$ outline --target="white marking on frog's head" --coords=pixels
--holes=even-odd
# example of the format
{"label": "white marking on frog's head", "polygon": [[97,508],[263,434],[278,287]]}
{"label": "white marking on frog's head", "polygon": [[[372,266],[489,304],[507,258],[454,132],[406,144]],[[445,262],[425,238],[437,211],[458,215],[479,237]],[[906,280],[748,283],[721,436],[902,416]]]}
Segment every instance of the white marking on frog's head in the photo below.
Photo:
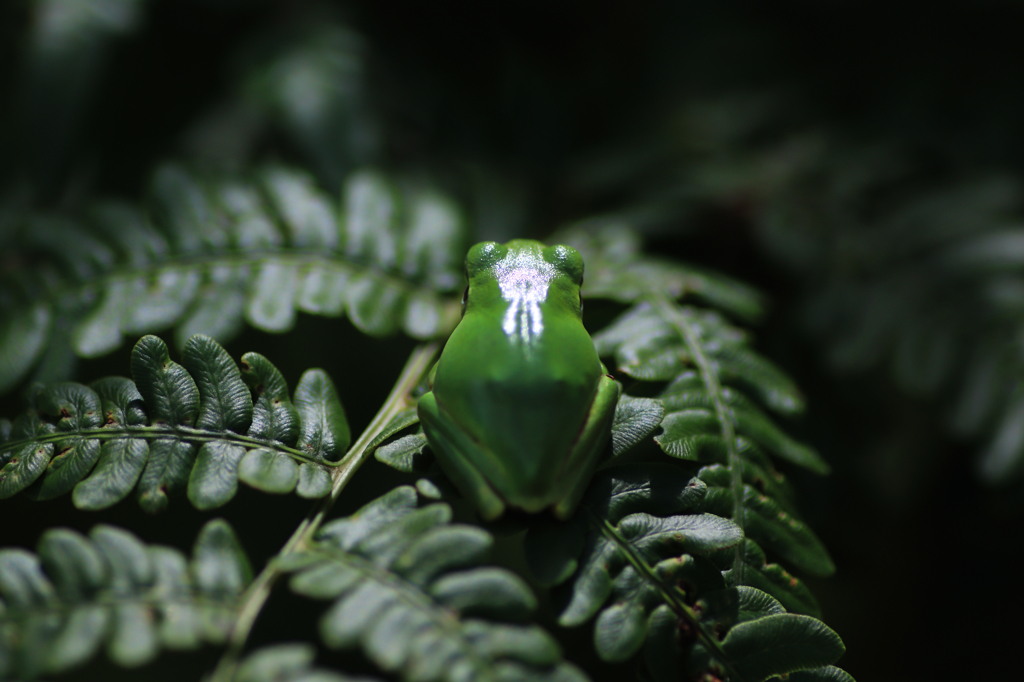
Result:
{"label": "white marking on frog's head", "polygon": [[502,324],[503,331],[511,338],[516,338],[528,345],[543,332],[543,316],[540,306],[547,298],[550,284],[557,274],[555,266],[533,255],[519,252],[508,256],[495,264],[495,273],[503,299],[509,302]]}

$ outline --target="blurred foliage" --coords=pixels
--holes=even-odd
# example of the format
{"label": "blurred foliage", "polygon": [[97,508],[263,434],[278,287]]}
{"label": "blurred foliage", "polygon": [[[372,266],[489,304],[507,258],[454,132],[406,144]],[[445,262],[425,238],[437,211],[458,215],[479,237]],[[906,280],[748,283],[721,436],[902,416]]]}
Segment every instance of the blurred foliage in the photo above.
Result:
{"label": "blurred foliage", "polygon": [[[806,436],[837,470],[830,482],[803,486],[819,529],[841,568],[838,586],[814,588],[828,617],[852,650],[842,664],[864,680],[981,676],[994,660],[977,661],[965,642],[939,663],[922,651],[949,637],[948,611],[933,594],[1017,569],[1001,552],[1009,537],[1007,515],[1019,518],[1024,442],[1021,180],[1024,162],[1024,97],[1019,88],[1024,10],[1016,0],[934,4],[732,0],[710,4],[643,0],[633,3],[406,3],[312,0],[19,0],[0,6],[0,270],[4,283],[21,264],[15,244],[26,224],[58,214],[81,216],[101,198],[140,204],[160,162],[175,157],[206,174],[247,172],[269,161],[308,168],[324,192],[337,197],[342,179],[366,164],[439,186],[468,208],[467,221],[481,238],[543,236],[568,223],[623,223],[644,231],[657,250],[725,270],[764,289],[773,301],[762,344],[812,397]],[[394,349],[300,317],[297,336],[319,339],[327,355],[343,341],[370,355]],[[997,623],[1024,604],[983,591],[971,597],[976,622]],[[282,344],[274,358],[316,351],[249,332],[239,349]],[[120,371],[120,359],[83,363],[81,381]],[[1010,629],[992,626],[984,636],[985,651],[1008,651]],[[935,547],[948,548],[950,535],[963,539],[958,556],[936,566]],[[350,369],[340,357],[336,369],[371,384],[374,363]],[[54,347],[47,366],[70,369],[72,358]],[[878,614],[896,608],[904,625],[879,624]],[[34,545],[40,521],[11,538]],[[53,333],[70,338],[72,323],[58,316]],[[309,364],[300,358],[281,372],[294,377]],[[595,304],[587,321],[614,315]],[[21,296],[4,286],[0,307]]]}

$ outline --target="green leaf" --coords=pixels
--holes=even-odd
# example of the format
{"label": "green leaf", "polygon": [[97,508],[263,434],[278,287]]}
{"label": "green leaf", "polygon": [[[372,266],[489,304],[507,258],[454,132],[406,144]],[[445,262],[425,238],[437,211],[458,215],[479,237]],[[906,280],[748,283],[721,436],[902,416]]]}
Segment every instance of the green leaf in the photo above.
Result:
{"label": "green leaf", "polygon": [[396,202],[392,189],[381,175],[371,171],[359,171],[348,178],[344,188],[346,216],[345,232],[346,236],[345,253],[353,257],[384,266],[393,265],[397,260],[397,247],[395,233]]}
{"label": "green leaf", "polygon": [[194,466],[189,477],[187,492],[189,499],[197,509],[208,510],[224,505],[233,498],[237,491],[237,483],[239,476],[239,463],[246,454],[245,447],[225,441],[212,441],[203,444],[199,449]]}
{"label": "green leaf", "polygon": [[794,382],[770,361],[747,348],[738,345],[724,348],[715,358],[723,378],[738,380],[751,389],[767,405],[781,414],[794,414],[804,411],[804,398]]}
{"label": "green leaf", "polygon": [[49,462],[42,478],[27,493],[30,498],[38,500],[50,500],[70,492],[81,479],[93,468],[100,456],[101,446],[97,440],[73,440],[58,442],[56,453]]}
{"label": "green leaf", "polygon": [[52,529],[45,532],[40,540],[37,549],[42,567],[55,583],[58,597],[64,601],[71,602],[86,600],[95,596],[106,583],[108,569],[102,555],[85,537],[74,531],[67,529]]}
{"label": "green leaf", "polygon": [[[740,391],[731,387],[723,387],[722,392],[723,402],[730,407],[730,412],[738,433],[761,445],[764,449],[781,458],[820,474],[827,474],[829,470],[828,464],[812,449],[792,439],[773,422],[751,401]],[[678,411],[684,414],[703,411],[713,413],[715,409],[714,401],[705,388],[699,376],[693,372],[685,372],[665,389],[661,396],[670,415]]]}
{"label": "green leaf", "polygon": [[107,508],[126,498],[140,478],[149,456],[149,446],[143,439],[119,439],[103,443],[96,466],[91,475],[78,483],[74,489],[73,500],[76,507],[87,510],[97,510]]}
{"label": "green leaf", "polygon": [[256,275],[253,290],[246,306],[245,312],[247,321],[258,328],[273,332],[286,332],[294,326],[296,316],[294,304],[296,295],[298,269],[294,264],[269,261],[261,265]]}
{"label": "green leaf", "polygon": [[93,382],[89,387],[100,397],[103,415],[103,423],[108,426],[120,425],[127,426],[141,425],[146,423],[147,419],[144,401],[133,381],[123,377],[107,377]]}
{"label": "green leaf", "polygon": [[296,486],[296,493],[301,497],[308,499],[317,499],[325,497],[330,494],[333,485],[331,475],[322,467],[306,462],[299,464],[299,477]]}
{"label": "green leaf", "polygon": [[[409,227],[400,258],[401,271],[411,278],[424,278],[434,290],[448,291],[455,289],[460,283],[458,273],[466,246],[463,242],[464,226],[458,207],[448,198],[431,189],[419,188],[408,197],[407,205]],[[418,323],[424,332],[429,325]],[[429,338],[433,333],[417,337]],[[431,305],[425,300],[423,305]]]}
{"label": "green leaf", "polygon": [[339,265],[328,263],[310,263],[304,269],[300,277],[301,281],[296,302],[296,306],[301,310],[309,313],[335,317],[344,314],[346,299],[345,294],[352,274],[350,270]]}
{"label": "green leaf", "polygon": [[196,335],[187,341],[182,354],[183,365],[197,381],[200,397],[199,413],[196,423],[197,428],[214,431],[228,430],[244,434],[253,420],[253,405],[250,393],[242,379],[238,368],[221,345],[208,336]]}
{"label": "green leaf", "polygon": [[316,652],[315,647],[307,644],[277,644],[254,651],[244,659],[238,669],[235,679],[240,682],[371,682],[370,678],[361,677],[357,680],[334,671],[312,667]]}
{"label": "green leaf", "polygon": [[207,196],[195,179],[179,166],[167,164],[157,169],[152,182],[154,204],[153,211],[157,219],[154,224],[169,239],[176,251],[187,253],[199,252],[204,243],[213,244],[223,243],[224,234],[215,228],[206,233],[206,229],[216,224],[210,218],[210,206]]}
{"label": "green leaf", "polygon": [[835,573],[835,566],[823,544],[806,524],[784,511],[774,500],[758,493],[749,487],[744,486],[743,500],[744,514],[744,527],[750,537],[797,568],[811,575],[819,577],[826,577]]}
{"label": "green leaf", "polygon": [[480,616],[513,620],[523,620],[536,609],[537,603],[527,584],[513,574],[498,568],[481,568],[470,571],[451,573],[434,581],[430,588],[430,593],[438,602],[469,616]]}
{"label": "green leaf", "polygon": [[193,425],[199,410],[199,392],[192,378],[182,366],[170,360],[166,344],[156,336],[144,336],[133,348],[131,360],[132,373],[136,385],[145,402],[150,417],[154,422],[172,425]]}
{"label": "green leaf", "polygon": [[356,277],[348,284],[346,304],[349,316],[354,326],[365,333],[376,336],[383,336],[393,333],[397,328],[407,302],[404,291],[396,284],[372,271],[368,271]]}
{"label": "green leaf", "polygon": [[[0,470],[0,499],[5,499],[19,492],[31,484],[43,474],[54,453],[54,443],[30,443],[17,448],[7,449],[2,458],[7,461]],[[32,413],[15,419],[11,432],[11,440],[30,439],[34,437],[56,433],[56,428],[51,424],[44,422]]]}
{"label": "green leaf", "polygon": [[350,432],[343,408],[335,388],[327,374],[321,370],[307,370],[302,376],[295,391],[294,402],[301,421],[300,433],[296,447],[307,452],[317,460],[337,461],[344,455],[350,443]]}
{"label": "green leaf", "polygon": [[425,472],[429,467],[429,463],[433,459],[425,455],[424,450],[428,444],[426,437],[421,431],[397,439],[378,448],[374,451],[374,455],[377,460],[393,468],[406,473]]}
{"label": "green leaf", "polygon": [[664,411],[660,401],[647,398],[636,398],[626,395],[621,395],[617,404],[612,425],[612,449],[614,457],[619,457],[644,440],[654,432],[661,423]]}
{"label": "green leaf", "polygon": [[370,443],[367,447],[370,451],[374,449],[394,435],[411,426],[419,422],[417,411],[414,407],[399,412],[381,431]]}
{"label": "green leaf", "polygon": [[293,446],[298,439],[300,416],[289,396],[288,386],[280,372],[263,356],[257,353],[247,353],[242,356],[242,378],[258,398],[254,407],[252,422],[247,435],[260,439],[271,439]]}
{"label": "green leaf", "polygon": [[768,615],[774,615],[787,612],[785,608],[775,599],[766,593],[750,586],[740,586],[736,588],[739,600],[737,620],[741,622],[756,619]]}
{"label": "green leaf", "polygon": [[169,438],[162,438],[150,442],[148,461],[139,481],[139,502],[143,509],[149,513],[159,513],[165,509],[169,501],[169,495],[185,489],[196,455],[196,450],[193,444]]}
{"label": "green leaf", "polygon": [[283,494],[290,492],[295,488],[299,480],[299,467],[294,460],[287,456],[267,449],[258,448],[247,452],[238,465],[238,479],[253,487],[268,493]]}
{"label": "green leaf", "polygon": [[723,642],[723,648],[744,678],[760,682],[773,676],[828,665],[834,662],[846,651],[839,637],[820,621],[810,617],[790,614],[777,614],[738,624],[729,631]]}
{"label": "green leaf", "polygon": [[138,279],[133,285],[137,291],[125,304],[121,317],[121,323],[126,333],[135,334],[165,329],[183,316],[190,308],[198,293],[202,277],[202,271],[195,265],[184,265],[161,268],[146,280]]}
{"label": "green leaf", "polygon": [[204,525],[195,541],[190,569],[196,586],[204,595],[215,598],[239,597],[252,579],[252,571],[247,558],[233,530],[223,519],[213,519]]}
{"label": "green leaf", "polygon": [[728,461],[728,449],[720,433],[720,422],[713,411],[701,409],[691,409],[668,413],[661,423],[664,432],[654,439],[668,455],[687,460],[701,462],[715,462],[724,463]]}
{"label": "green leaf", "polygon": [[73,382],[61,382],[45,386],[35,397],[36,406],[38,411],[54,420],[58,431],[76,431],[82,429],[96,428],[102,424],[101,402],[99,396],[87,387]]}
{"label": "green leaf", "polygon": [[[192,306],[185,312],[177,326],[174,336],[176,346],[183,347],[189,338],[196,334],[205,334],[218,339],[226,340],[234,337],[242,329],[248,284],[254,269],[245,264],[214,263],[206,271],[201,281]],[[145,326],[138,331],[147,331]]]}

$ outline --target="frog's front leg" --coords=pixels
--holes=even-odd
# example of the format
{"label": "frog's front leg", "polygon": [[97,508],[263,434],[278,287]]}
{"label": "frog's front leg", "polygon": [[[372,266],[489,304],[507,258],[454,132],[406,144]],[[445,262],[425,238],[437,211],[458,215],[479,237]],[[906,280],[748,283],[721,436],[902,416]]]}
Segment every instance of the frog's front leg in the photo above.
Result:
{"label": "frog's front leg", "polygon": [[443,414],[432,392],[428,392],[418,400],[418,414],[429,441],[440,452],[435,452],[435,456],[444,473],[450,478],[460,492],[471,500],[484,520],[491,521],[501,516],[505,509],[505,504],[477,468],[472,465],[463,454],[473,452],[479,455],[476,459],[495,458],[492,454],[484,453],[482,446],[456,424],[447,414]]}
{"label": "frog's front leg", "polygon": [[621,385],[605,373],[601,378],[596,395],[587,414],[587,418],[567,460],[563,476],[563,481],[567,492],[553,507],[553,514],[560,519],[567,519],[576,508],[588,486],[594,472],[600,462],[604,449],[610,441],[610,433],[616,405],[620,394]]}

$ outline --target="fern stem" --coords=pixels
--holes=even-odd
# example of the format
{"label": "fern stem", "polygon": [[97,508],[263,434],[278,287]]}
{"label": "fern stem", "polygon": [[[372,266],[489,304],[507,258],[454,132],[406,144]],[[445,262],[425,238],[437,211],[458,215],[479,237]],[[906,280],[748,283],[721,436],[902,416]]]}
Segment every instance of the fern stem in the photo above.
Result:
{"label": "fern stem", "polygon": [[430,367],[440,348],[440,343],[432,342],[417,347],[410,356],[386,400],[376,415],[332,473],[332,489],[330,495],[318,501],[279,552],[267,565],[250,585],[244,596],[225,650],[209,682],[229,682],[233,679],[252,628],[269,595],[274,583],[283,573],[279,564],[285,557],[304,551],[344,488],[372,452],[369,446],[376,437],[397,414],[413,405],[410,393]]}
{"label": "fern stem", "polygon": [[599,519],[590,511],[590,521],[606,537],[616,544],[633,568],[649,582],[657,587],[665,601],[677,615],[687,621],[697,635],[697,639],[724,668],[732,682],[742,682],[742,678],[729,659],[717,638],[702,626],[697,615],[681,598],[678,588],[665,584],[646,561],[636,553],[631,545],[620,536],[616,528],[605,519]]}
{"label": "fern stem", "polygon": [[[691,314],[660,296],[654,296],[653,302],[665,319],[674,326],[684,341],[700,373],[704,384],[713,402],[716,415],[727,450],[728,464],[733,502],[732,520],[745,533],[742,500],[743,493],[742,464],[736,444],[736,435],[732,416],[725,403],[721,386],[715,368],[701,346],[698,333],[691,321]],[[742,556],[743,546],[742,542],[737,545],[733,563],[733,573],[735,584],[743,584],[744,577]]]}
{"label": "fern stem", "polygon": [[80,440],[94,440],[107,441],[131,439],[157,440],[164,438],[172,438],[191,443],[203,443],[215,441],[226,441],[250,447],[257,447],[284,453],[296,459],[330,467],[340,467],[344,460],[333,462],[313,457],[308,452],[291,447],[277,441],[266,441],[230,431],[209,431],[181,425],[162,426],[119,426],[115,428],[104,427],[71,431],[60,431],[36,437],[6,442],[0,445],[0,452],[8,452],[28,445]]}

